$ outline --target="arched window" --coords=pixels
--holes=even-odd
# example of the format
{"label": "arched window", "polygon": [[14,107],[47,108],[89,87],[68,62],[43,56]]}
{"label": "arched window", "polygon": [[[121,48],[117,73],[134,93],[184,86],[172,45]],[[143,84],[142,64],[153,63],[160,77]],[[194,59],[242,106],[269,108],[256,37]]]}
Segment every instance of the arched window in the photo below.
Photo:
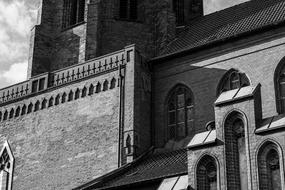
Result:
{"label": "arched window", "polygon": [[13,107],[10,111],[9,115],[9,119],[12,119],[14,116],[14,110]]}
{"label": "arched window", "polygon": [[248,186],[247,178],[248,180],[247,167],[247,163],[245,137],[245,127],[244,118],[241,114],[237,112],[233,112],[226,119],[224,128],[225,132],[225,138],[226,160],[226,165],[227,183],[228,189],[239,190],[247,190]]}
{"label": "arched window", "polygon": [[58,94],[55,99],[55,105],[59,105],[60,101],[60,95]]}
{"label": "arched window", "polygon": [[0,154],[0,181],[2,189],[4,186],[5,188],[5,190],[11,190],[12,188],[12,181],[14,165],[14,158],[9,145],[8,142],[5,142]]}
{"label": "arched window", "polygon": [[251,85],[250,84],[249,80],[245,74],[233,69],[231,69],[224,75],[220,82],[218,86],[217,92],[217,96],[218,96],[223,92],[231,90],[236,89],[247,86]]}
{"label": "arched window", "polygon": [[101,92],[101,83],[98,82],[96,86],[96,91],[95,92],[97,93]]}
{"label": "arched window", "polygon": [[75,100],[79,99],[80,97],[80,90],[78,88],[75,92]]}
{"label": "arched window", "polygon": [[33,104],[31,102],[28,106],[28,111],[27,112],[28,114],[32,112],[33,110]]}
{"label": "arched window", "polygon": [[116,79],[114,77],[111,81],[110,89],[114,89],[116,86]]}
{"label": "arched window", "polygon": [[87,93],[87,88],[85,86],[82,90],[82,91],[81,97],[83,97],[81,98],[86,97]]}
{"label": "arched window", "polygon": [[280,65],[277,68],[275,72],[275,82],[276,94],[277,110],[279,114],[285,113],[285,65],[283,60]]}
{"label": "arched window", "polygon": [[61,103],[65,103],[66,102],[66,98],[67,96],[65,92],[62,94],[61,101]]}
{"label": "arched window", "polygon": [[41,109],[45,109],[47,106],[47,100],[45,99],[43,99],[41,107]]}
{"label": "arched window", "polygon": [[26,113],[26,109],[27,109],[26,105],[23,105],[21,112],[21,115],[25,115]]}
{"label": "arched window", "polygon": [[15,117],[16,118],[20,116],[20,112],[21,110],[19,105],[16,110]]}
{"label": "arched window", "polygon": [[40,103],[41,102],[37,101],[34,108],[34,112],[38,111],[40,108]]}
{"label": "arched window", "polygon": [[213,157],[206,155],[200,160],[197,166],[196,174],[197,186],[197,190],[216,190],[218,189],[217,178],[217,165],[215,160]]}
{"label": "arched window", "polygon": [[94,93],[94,85],[92,83],[89,88],[88,96],[89,95],[93,95]]}
{"label": "arched window", "polygon": [[73,99],[74,94],[72,90],[71,90],[68,95],[68,101],[72,101]]}
{"label": "arched window", "polygon": [[183,85],[177,85],[171,92],[167,102],[167,123],[169,134],[170,135],[168,135],[170,139],[180,139],[187,136],[189,132],[193,130],[194,122],[194,104],[193,97],[192,93],[190,89]]}
{"label": "arched window", "polygon": [[54,98],[52,96],[49,100],[48,107],[52,107],[54,104]]}
{"label": "arched window", "polygon": [[8,118],[8,112],[7,110],[4,112],[3,121],[6,121]]}
{"label": "arched window", "polygon": [[103,91],[107,91],[108,89],[109,83],[106,79],[103,84]]}
{"label": "arched window", "polygon": [[282,189],[281,180],[281,175],[280,158],[278,149],[277,145],[271,142],[269,142],[264,145],[261,148],[258,154],[258,161],[259,181],[259,189],[262,190],[280,190]]}

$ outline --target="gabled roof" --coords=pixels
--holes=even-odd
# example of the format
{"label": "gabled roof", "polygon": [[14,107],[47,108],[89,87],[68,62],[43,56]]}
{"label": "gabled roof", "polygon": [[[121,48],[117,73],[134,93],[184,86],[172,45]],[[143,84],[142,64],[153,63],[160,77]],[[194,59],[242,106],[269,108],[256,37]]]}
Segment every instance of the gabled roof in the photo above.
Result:
{"label": "gabled roof", "polygon": [[183,149],[170,152],[154,154],[150,154],[141,158],[134,162],[126,166],[123,170],[120,169],[113,171],[111,175],[107,175],[99,180],[95,179],[93,185],[90,181],[89,185],[82,188],[76,188],[79,189],[108,189],[116,187],[120,187],[130,185],[145,183],[157,180],[161,180],[168,177],[176,176],[180,175],[187,174],[187,149]]}
{"label": "gabled roof", "polygon": [[247,33],[256,31],[272,25],[274,26],[279,24],[283,24],[285,20],[285,0],[252,0],[247,2],[201,17],[194,20],[186,27],[184,31],[180,33],[176,39],[169,44],[162,53],[160,57],[177,53],[182,51],[194,49],[200,47],[224,40],[242,35]]}

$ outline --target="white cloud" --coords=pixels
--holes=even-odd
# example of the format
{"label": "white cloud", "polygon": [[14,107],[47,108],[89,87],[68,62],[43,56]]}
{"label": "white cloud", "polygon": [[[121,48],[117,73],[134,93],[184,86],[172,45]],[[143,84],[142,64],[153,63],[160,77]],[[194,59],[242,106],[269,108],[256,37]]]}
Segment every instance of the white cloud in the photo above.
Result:
{"label": "white cloud", "polygon": [[7,71],[1,72],[0,77],[0,86],[5,87],[3,86],[8,86],[12,84],[18,83],[23,81],[26,80],[26,77],[28,65],[27,62],[24,62],[20,63],[16,63],[12,65],[11,66]]}
{"label": "white cloud", "polygon": [[17,63],[12,65],[9,70],[4,72],[2,75],[2,76],[7,82],[14,83],[20,82],[25,80],[26,79],[27,67],[27,62],[22,62],[24,63]]}
{"label": "white cloud", "polygon": [[204,0],[204,2],[205,14],[209,14],[214,12],[219,11],[226,8],[233,6],[237,4],[239,4],[250,0]]}
{"label": "white cloud", "polygon": [[[34,24],[36,19],[36,7],[31,5],[24,0],[0,0],[0,69],[0,88],[15,83],[20,82],[26,79],[26,73],[28,61],[29,42],[30,30]],[[34,5],[39,0],[33,0]]]}

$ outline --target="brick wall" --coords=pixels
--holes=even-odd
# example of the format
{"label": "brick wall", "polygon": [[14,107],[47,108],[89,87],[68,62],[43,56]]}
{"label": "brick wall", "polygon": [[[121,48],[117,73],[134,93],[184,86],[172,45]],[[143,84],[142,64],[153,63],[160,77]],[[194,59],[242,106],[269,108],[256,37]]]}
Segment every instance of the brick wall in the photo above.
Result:
{"label": "brick wall", "polygon": [[168,93],[176,84],[181,83],[187,85],[192,91],[194,95],[195,113],[195,133],[200,132],[205,130],[205,124],[214,119],[214,111],[213,104],[216,99],[216,91],[220,80],[229,69],[235,68],[242,72],[246,73],[252,85],[261,84],[262,117],[266,118],[277,114],[276,108],[274,84],[273,78],[275,69],[280,61],[284,56],[285,44],[284,46],[285,38],[280,35],[280,38],[274,37],[264,41],[257,40],[272,34],[274,32],[262,36],[258,36],[233,43],[221,47],[203,51],[198,53],[184,56],[166,61],[162,64],[158,64],[154,68],[153,80],[154,84],[154,95],[153,99],[155,111],[154,116],[156,129],[155,144],[162,147],[167,140],[164,135],[166,129],[165,106],[165,101]]}
{"label": "brick wall", "polygon": [[[36,111],[33,106],[32,112],[19,117],[3,121],[0,125],[1,141],[8,139],[15,157],[15,165],[13,183],[13,189],[25,189],[29,190],[36,189],[70,189],[85,183],[96,177],[114,169],[118,167],[118,143],[119,99],[119,86],[103,91],[103,84],[101,92],[83,96],[82,88],[92,85],[96,86],[97,82],[102,82],[113,78],[118,79],[118,74],[115,70],[114,72],[97,77],[60,88],[51,91],[31,98],[1,107],[1,110],[9,110],[18,106],[28,105],[32,102],[34,106],[39,99],[41,103],[44,99],[49,100],[52,96],[55,102],[57,95],[62,96],[64,92],[68,95],[71,90],[74,92],[73,100],[62,103],[61,98],[57,106],[54,101],[52,106]],[[79,98],[75,100],[77,88],[79,91]]]}
{"label": "brick wall", "polygon": [[92,0],[86,1],[85,16],[85,22],[67,29],[62,29],[63,5],[63,1],[43,0],[41,14],[41,22],[32,32],[30,46],[30,53],[28,73],[28,78],[44,72],[52,71],[83,62],[92,58],[119,50],[130,44],[136,44],[138,49],[147,57],[152,57],[157,54],[162,50],[163,46],[175,37],[175,19],[168,1],[164,0],[156,1],[141,1],[138,6],[138,17],[137,21],[123,20],[118,19],[118,2],[111,0]]}

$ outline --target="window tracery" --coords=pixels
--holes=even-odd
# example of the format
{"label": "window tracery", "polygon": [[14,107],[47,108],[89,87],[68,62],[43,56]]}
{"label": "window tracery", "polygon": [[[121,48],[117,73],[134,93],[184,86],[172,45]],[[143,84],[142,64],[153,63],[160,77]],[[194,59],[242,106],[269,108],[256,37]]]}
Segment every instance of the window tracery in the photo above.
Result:
{"label": "window tracery", "polygon": [[194,106],[192,94],[190,90],[186,87],[182,85],[179,85],[173,89],[167,103],[167,122],[169,133],[169,138],[172,139],[180,139],[187,136],[189,132],[193,129],[194,121]]}
{"label": "window tracery", "polygon": [[281,180],[281,176],[280,157],[278,151],[277,145],[271,142],[269,142],[264,145],[263,145],[258,154],[258,161],[259,181],[259,186],[261,190],[280,190],[282,189]]}
{"label": "window tracery", "polygon": [[5,141],[4,146],[1,151],[0,158],[0,179],[1,179],[0,183],[1,189],[4,188],[6,189],[4,190],[11,190],[12,186],[12,182],[14,163],[14,158],[9,145],[7,141],[6,143]]}
{"label": "window tracery", "polygon": [[277,105],[277,110],[279,114],[281,114],[285,113],[285,64],[283,63],[281,63],[281,68],[278,68],[276,73],[275,74],[275,84],[277,100],[276,99]]}
{"label": "window tracery", "polygon": [[224,75],[218,87],[217,95],[219,95],[223,92],[236,89],[243,87],[251,85],[249,80],[245,74],[233,69],[232,69]]}

